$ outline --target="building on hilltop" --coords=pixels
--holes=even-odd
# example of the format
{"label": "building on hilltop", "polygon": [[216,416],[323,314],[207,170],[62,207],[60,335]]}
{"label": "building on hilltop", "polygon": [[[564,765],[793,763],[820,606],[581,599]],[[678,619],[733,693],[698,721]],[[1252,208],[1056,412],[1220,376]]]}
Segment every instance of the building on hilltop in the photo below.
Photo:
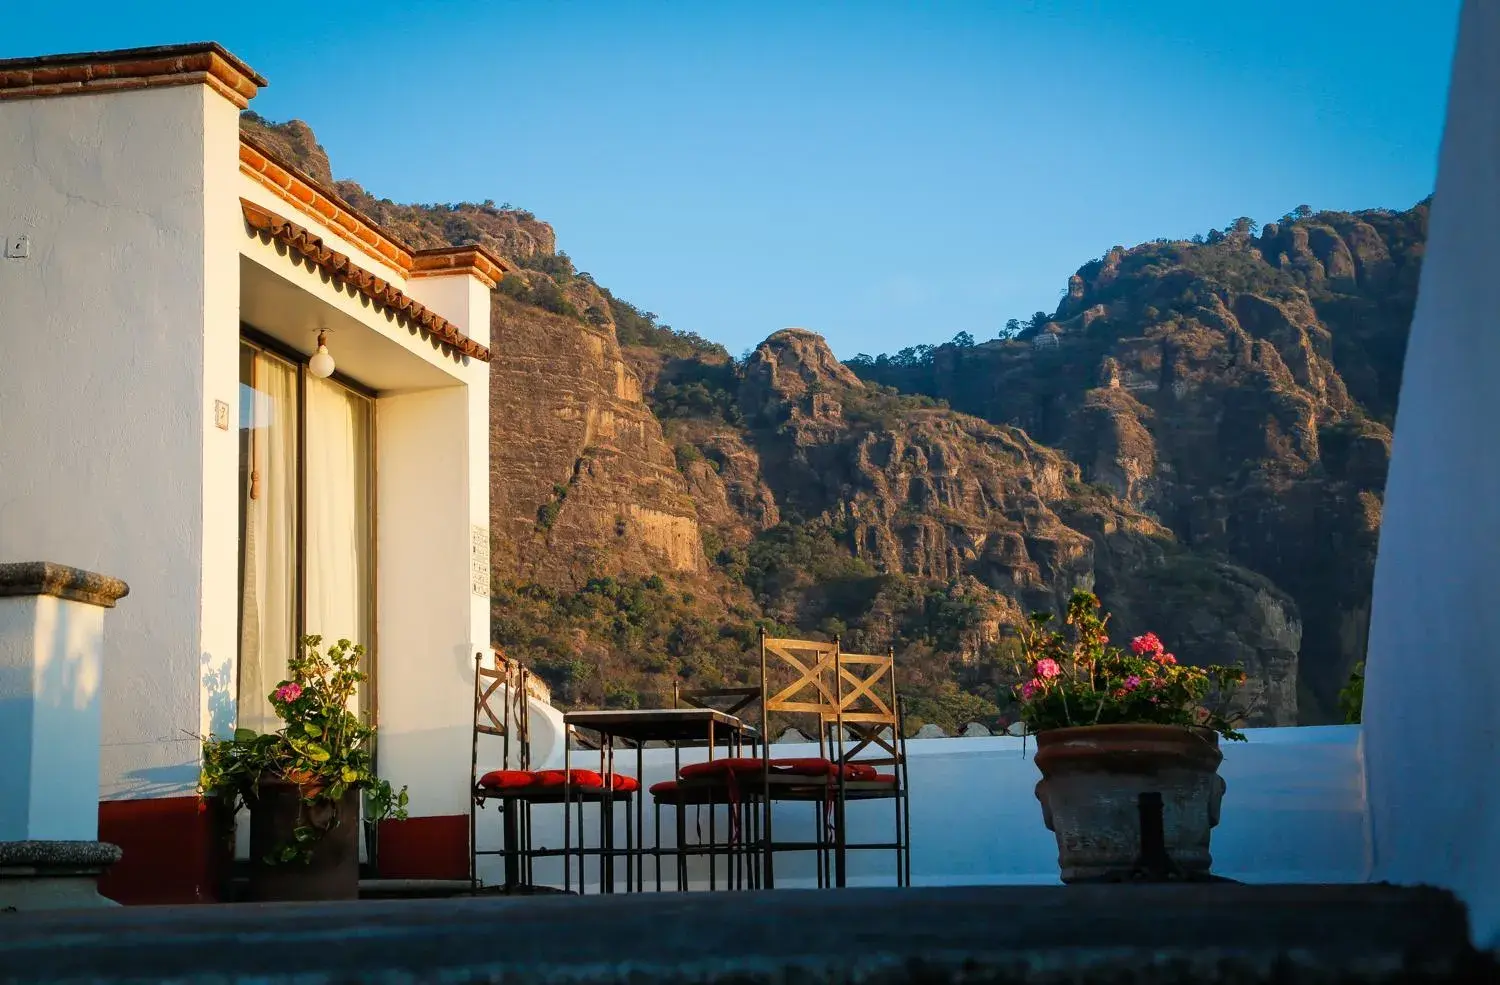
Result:
{"label": "building on hilltop", "polygon": [[[111,615],[102,650],[99,837],[125,851],[101,889],[122,902],[212,900],[208,822],[196,798],[201,735],[267,724],[267,698],[300,634],[357,640],[371,649],[371,680],[363,699],[380,724],[379,770],[396,785],[410,785],[412,821],[386,825],[377,841],[403,876],[465,878],[473,655],[489,649],[488,458],[490,292],[509,264],[480,247],[410,250],[339,198],[240,133],[239,115],[266,80],[217,44],[192,45],[0,61],[0,334],[0,560],[44,559],[116,575],[130,585],[130,599]],[[313,359],[323,331],[335,368]],[[0,840],[58,835],[0,830]]]}

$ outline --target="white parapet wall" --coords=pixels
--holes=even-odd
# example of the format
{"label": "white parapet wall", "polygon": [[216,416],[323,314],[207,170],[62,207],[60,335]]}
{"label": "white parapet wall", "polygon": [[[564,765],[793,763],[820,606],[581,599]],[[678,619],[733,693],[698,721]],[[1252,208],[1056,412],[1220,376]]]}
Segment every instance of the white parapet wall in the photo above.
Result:
{"label": "white parapet wall", "polygon": [[[1221,772],[1227,783],[1222,822],[1212,837],[1215,873],[1250,883],[1363,882],[1368,876],[1369,856],[1358,726],[1250,729],[1245,743],[1227,743]],[[1034,742],[1006,736],[910,740],[909,744],[914,885],[1055,884],[1058,880],[1055,840],[1043,824],[1033,789],[1040,776],[1033,762]],[[848,808],[851,841],[890,841],[894,820],[891,802],[855,803]],[[892,854],[875,851],[850,857],[848,883],[852,885],[894,885]],[[815,807],[800,804],[777,807],[777,838],[811,839]],[[777,888],[811,887],[817,883],[811,857],[790,854],[776,858]],[[559,847],[563,840],[560,807],[535,807],[533,845]],[[652,748],[643,753],[645,786],[673,776],[673,751]],[[500,847],[500,822],[494,810],[481,812],[477,839],[481,850]],[[688,843],[709,835],[708,810],[688,809]],[[538,884],[562,885],[562,863],[544,859],[535,866]],[[503,882],[498,857],[482,858],[479,872],[487,885]],[[597,767],[599,753],[574,749],[570,758],[575,769]],[[814,745],[776,744],[775,756],[817,755]],[[693,888],[708,888],[707,863],[696,858],[691,868]],[[675,823],[671,809],[662,810],[662,845],[672,845]],[[635,774],[635,751],[617,752],[615,770]],[[646,844],[655,844],[653,809],[648,797],[645,814]],[[595,807],[584,811],[591,845],[597,843]],[[587,862],[588,890],[597,889],[597,861]],[[673,861],[662,865],[665,889],[674,886]],[[721,808],[713,826],[721,840],[728,825]],[[702,760],[707,755],[703,749],[682,752],[682,762]],[[616,845],[624,846],[625,821],[616,818]],[[655,888],[655,863],[646,861],[647,888]],[[617,868],[616,888],[623,888],[623,866]]]}

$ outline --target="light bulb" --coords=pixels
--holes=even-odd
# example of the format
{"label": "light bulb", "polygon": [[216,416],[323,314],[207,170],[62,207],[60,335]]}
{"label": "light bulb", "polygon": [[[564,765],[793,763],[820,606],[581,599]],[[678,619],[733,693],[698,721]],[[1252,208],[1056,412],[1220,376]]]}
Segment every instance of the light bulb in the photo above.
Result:
{"label": "light bulb", "polygon": [[308,368],[312,375],[318,378],[327,378],[332,374],[335,368],[335,363],[324,340],[324,332],[319,332],[317,350],[308,362]]}

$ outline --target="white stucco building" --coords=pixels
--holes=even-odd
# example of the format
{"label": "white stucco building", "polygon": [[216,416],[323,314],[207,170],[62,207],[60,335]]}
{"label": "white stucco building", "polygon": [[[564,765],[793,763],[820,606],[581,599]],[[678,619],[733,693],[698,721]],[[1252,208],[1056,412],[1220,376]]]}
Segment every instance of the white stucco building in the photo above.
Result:
{"label": "white stucco building", "polygon": [[[240,132],[238,114],[266,81],[221,47],[209,44],[0,61],[0,560],[45,560],[106,573],[130,584],[129,603],[111,611],[103,648],[100,837],[125,849],[104,891],[129,902],[211,899],[208,830],[196,798],[200,735],[265,722],[264,694],[281,678],[292,643],[303,632],[359,641],[370,647],[372,683],[365,700],[380,726],[379,770],[394,783],[410,785],[413,820],[381,830],[382,866],[401,876],[462,876],[466,871],[469,716],[474,653],[489,648],[488,540],[489,294],[507,264],[481,247],[413,251]],[[337,370],[322,379],[308,369],[322,330]]]}

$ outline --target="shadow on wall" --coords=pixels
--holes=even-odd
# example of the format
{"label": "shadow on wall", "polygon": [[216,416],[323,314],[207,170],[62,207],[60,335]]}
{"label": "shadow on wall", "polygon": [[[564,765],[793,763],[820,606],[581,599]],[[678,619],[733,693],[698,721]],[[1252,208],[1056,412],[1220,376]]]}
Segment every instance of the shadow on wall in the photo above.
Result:
{"label": "shadow on wall", "polygon": [[[182,742],[183,749],[177,754],[187,757],[178,762],[130,770],[124,773],[110,790],[110,800],[142,800],[175,797],[196,796],[201,770],[201,741],[193,728],[183,728],[180,735],[171,737],[174,742]],[[216,662],[212,654],[205,652],[201,656],[202,680],[208,716],[209,734],[226,737],[232,733],[234,726],[235,704],[232,663]]]}
{"label": "shadow on wall", "polygon": [[235,665],[232,660],[216,662],[212,654],[205,651],[202,655],[202,685],[206,700],[209,733],[213,735],[228,736],[235,727],[237,703],[234,673]]}

